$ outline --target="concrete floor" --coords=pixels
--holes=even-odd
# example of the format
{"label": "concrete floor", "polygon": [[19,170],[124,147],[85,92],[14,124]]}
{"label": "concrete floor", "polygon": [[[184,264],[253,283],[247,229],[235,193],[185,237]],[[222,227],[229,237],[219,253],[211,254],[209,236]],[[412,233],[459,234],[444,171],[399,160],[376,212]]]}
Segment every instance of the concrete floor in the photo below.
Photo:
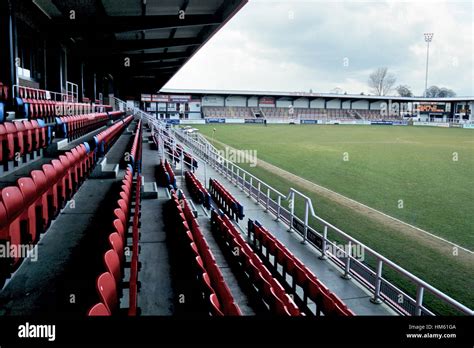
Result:
{"label": "concrete floor", "polygon": [[[163,224],[164,218],[163,213],[164,209],[164,205],[169,199],[165,189],[161,187],[158,192],[158,198],[154,199],[143,199],[141,206],[140,252],[139,259],[142,265],[138,276],[142,285],[138,298],[138,304],[141,309],[142,315],[172,315],[174,312],[174,296],[171,273],[168,242],[167,235]],[[146,183],[155,181],[155,169],[159,162],[157,151],[152,149],[146,140],[149,133],[144,130],[144,140],[142,152],[142,175]]]}

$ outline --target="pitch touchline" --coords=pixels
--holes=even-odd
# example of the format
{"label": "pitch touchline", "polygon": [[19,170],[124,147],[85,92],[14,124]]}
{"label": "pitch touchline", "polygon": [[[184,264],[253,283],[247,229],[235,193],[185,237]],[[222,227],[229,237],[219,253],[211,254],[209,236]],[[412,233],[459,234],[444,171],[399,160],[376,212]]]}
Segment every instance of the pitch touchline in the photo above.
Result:
{"label": "pitch touchline", "polygon": [[[308,180],[297,175],[280,168],[279,169],[297,177],[301,180],[306,182],[319,188],[327,191],[333,194],[343,198],[353,203],[357,204],[375,212],[381,215],[405,225],[436,238],[472,254],[474,253],[474,252],[468,249],[434,234],[403,221],[364,204],[338,193],[320,185],[312,182]],[[268,163],[264,161],[258,160],[266,163]]]}
{"label": "pitch touchline", "polygon": [[[471,254],[474,254],[474,252],[468,249],[448,240],[417,227],[410,224],[380,211],[343,195],[306,179],[288,171],[265,161],[258,159],[258,161],[277,168],[282,171],[294,176],[303,181],[311,185],[313,185],[332,194],[336,195],[346,200],[356,204],[362,206],[379,214],[385,217],[393,220],[401,224],[405,225],[409,227],[417,230],[428,235],[465,251]],[[224,143],[215,139],[213,141],[232,148],[225,143]],[[240,149],[236,151],[241,151]]]}

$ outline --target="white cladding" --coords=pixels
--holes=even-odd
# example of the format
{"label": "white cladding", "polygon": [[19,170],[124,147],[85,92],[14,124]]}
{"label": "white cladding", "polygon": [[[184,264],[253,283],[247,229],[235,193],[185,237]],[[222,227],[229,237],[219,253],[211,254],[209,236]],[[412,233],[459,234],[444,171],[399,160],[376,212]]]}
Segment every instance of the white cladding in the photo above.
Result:
{"label": "white cladding", "polygon": [[241,96],[230,96],[226,98],[225,104],[226,106],[245,107],[246,105],[246,103],[247,97]]}
{"label": "white cladding", "polygon": [[370,103],[370,110],[379,110],[381,109],[383,104],[387,105],[388,104],[383,101],[378,101]]}
{"label": "white cladding", "polygon": [[342,109],[350,109],[350,101],[342,101]]}
{"label": "white cladding", "polygon": [[248,106],[251,107],[257,107],[258,105],[258,97],[250,97],[248,100]]}
{"label": "white cladding", "polygon": [[292,101],[291,100],[279,99],[276,102],[276,107],[285,107],[287,108],[292,105]]}
{"label": "white cladding", "polygon": [[199,101],[192,101],[188,103],[189,111],[192,112],[201,112],[201,102]]}
{"label": "white cladding", "polygon": [[333,100],[328,100],[326,104],[326,108],[329,109],[340,109],[341,107],[341,100],[339,99],[331,99]]}
{"label": "white cladding", "polygon": [[366,100],[360,100],[358,101],[354,101],[352,104],[352,109],[357,109],[368,110],[369,106],[369,102]]}
{"label": "white cladding", "polygon": [[202,97],[202,106],[224,106],[224,97],[220,96],[206,96]]}
{"label": "white cladding", "polygon": [[294,101],[294,107],[297,108],[309,108],[309,100],[306,98],[299,98],[295,100]]}
{"label": "white cladding", "polygon": [[310,108],[325,108],[325,103],[324,99],[320,98],[316,98],[318,99],[311,100],[310,104]]}

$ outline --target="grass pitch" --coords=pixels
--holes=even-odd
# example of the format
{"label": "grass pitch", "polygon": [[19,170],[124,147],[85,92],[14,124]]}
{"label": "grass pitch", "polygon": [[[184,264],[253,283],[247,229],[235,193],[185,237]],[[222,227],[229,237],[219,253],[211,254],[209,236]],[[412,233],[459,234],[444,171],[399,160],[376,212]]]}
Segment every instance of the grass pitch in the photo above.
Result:
{"label": "grass pitch", "polygon": [[[258,158],[299,176],[466,248],[474,250],[474,153],[474,131],[467,129],[446,129],[430,127],[286,125],[205,125],[196,127],[211,139],[215,127],[214,139],[235,148],[257,150]],[[474,297],[470,289],[474,287],[472,277],[474,266],[472,257],[460,259],[451,249],[439,250],[387,225],[365,219],[355,212],[331,200],[309,191],[259,166],[253,168],[243,164],[244,168],[286,194],[290,186],[300,189],[311,197],[317,213],[321,216],[361,241],[472,308],[474,304]],[[412,292],[410,286],[406,283],[406,290]]]}

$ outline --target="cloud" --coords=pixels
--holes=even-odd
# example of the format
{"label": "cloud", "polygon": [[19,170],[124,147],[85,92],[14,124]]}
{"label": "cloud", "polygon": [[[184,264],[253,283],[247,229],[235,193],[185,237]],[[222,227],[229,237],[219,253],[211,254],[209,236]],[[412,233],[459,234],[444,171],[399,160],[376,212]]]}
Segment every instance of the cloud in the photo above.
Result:
{"label": "cloud", "polygon": [[369,92],[366,81],[371,71],[380,66],[387,66],[397,77],[397,83],[410,85],[415,93],[421,95],[424,87],[426,54],[426,44],[423,37],[423,32],[435,32],[430,48],[429,83],[452,88],[459,95],[474,95],[473,74],[473,5],[471,1],[302,1],[295,0],[276,1],[252,0],[198,52],[165,87],[170,88],[234,89],[255,90],[308,91],[327,92],[338,86],[349,93]]}

